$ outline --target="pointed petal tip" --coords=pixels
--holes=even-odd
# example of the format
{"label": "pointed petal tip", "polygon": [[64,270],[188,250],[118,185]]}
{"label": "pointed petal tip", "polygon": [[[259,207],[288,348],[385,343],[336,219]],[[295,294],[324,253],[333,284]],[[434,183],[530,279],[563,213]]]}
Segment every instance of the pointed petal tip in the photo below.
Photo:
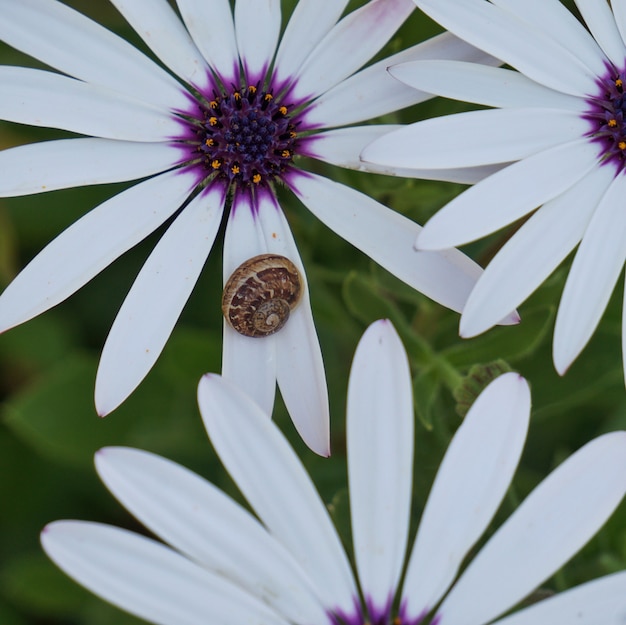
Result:
{"label": "pointed petal tip", "polygon": [[564,376],[567,372],[572,363],[570,362],[561,362],[557,359],[555,354],[553,360],[555,369],[559,376]]}
{"label": "pointed petal tip", "polygon": [[327,427],[325,431],[325,434],[320,432],[312,432],[308,435],[298,429],[298,431],[303,441],[310,450],[321,457],[328,458],[331,454],[331,449],[329,428]]}
{"label": "pointed petal tip", "polygon": [[97,401],[96,404],[96,412],[98,417],[102,419],[109,415],[110,411],[103,410],[103,409],[99,407]]}
{"label": "pointed petal tip", "polygon": [[562,341],[557,340],[556,330],[553,340],[553,363],[556,371],[560,376],[564,376],[567,372],[580,353],[581,349],[572,353],[570,346]]}
{"label": "pointed petal tip", "polygon": [[371,323],[366,330],[361,338],[361,341],[367,337],[376,336],[383,338],[393,336],[399,338],[396,330],[391,320],[387,318],[381,318]]}
{"label": "pointed petal tip", "polygon": [[94,464],[97,471],[101,468],[103,464],[115,457],[117,455],[121,454],[126,448],[118,446],[106,446],[97,450],[94,454]]}
{"label": "pointed petal tip", "polygon": [[197,389],[197,399],[200,405],[207,396],[211,394],[213,389],[222,385],[229,386],[229,382],[219,374],[210,372],[203,374],[199,381]]}
{"label": "pointed petal tip", "polygon": [[96,413],[99,418],[104,418],[108,416],[118,406],[108,407],[106,405],[106,401],[102,398],[102,394],[98,390],[98,386],[96,383],[96,390],[94,400],[95,407]]}
{"label": "pointed petal tip", "polygon": [[464,339],[471,339],[491,329],[494,325],[505,326],[514,326],[521,323],[521,317],[516,310],[510,313],[495,324],[489,322],[485,324],[481,318],[474,317],[470,318],[462,314],[461,316],[459,328],[459,336]]}
{"label": "pointed petal tip", "polygon": [[50,557],[50,542],[56,538],[64,526],[68,524],[68,521],[56,520],[46,524],[42,529],[40,533],[40,542],[46,554]]}
{"label": "pointed petal tip", "polygon": [[133,388],[130,393],[120,394],[118,389],[112,387],[109,381],[98,371],[96,377],[94,396],[94,402],[96,413],[100,418],[104,418],[110,414],[122,404],[135,389]]}
{"label": "pointed petal tip", "polygon": [[330,441],[329,441],[323,449],[321,448],[318,450],[311,446],[309,446],[315,453],[321,457],[325,458],[329,458],[331,456]]}
{"label": "pointed petal tip", "polygon": [[498,325],[518,325],[522,320],[520,314],[515,310],[512,312],[499,322]]}

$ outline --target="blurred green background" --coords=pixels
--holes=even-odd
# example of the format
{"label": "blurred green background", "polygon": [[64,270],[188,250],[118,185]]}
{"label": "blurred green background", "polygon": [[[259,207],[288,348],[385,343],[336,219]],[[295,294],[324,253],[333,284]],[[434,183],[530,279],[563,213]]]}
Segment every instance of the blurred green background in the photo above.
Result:
{"label": "blurred green background", "polygon": [[[93,471],[93,452],[105,445],[129,445],[151,450],[189,466],[237,498],[241,498],[220,465],[203,431],[195,400],[195,388],[202,373],[221,369],[221,235],[168,345],[151,373],[126,403],[106,419],[97,418],[93,405],[93,387],[99,354],[112,321],[139,268],[162,233],[163,228],[117,261],[63,304],[0,337],[0,624],[5,625],[122,625],[139,622],[80,589],[50,564],[40,549],[38,535],[45,523],[62,517],[95,520],[143,531],[103,487]],[[350,550],[345,469],[344,410],[349,365],[358,340],[367,325],[380,317],[390,317],[403,338],[413,367],[417,424],[413,532],[446,443],[461,421],[453,393],[473,365],[478,377],[497,359],[530,379],[534,408],[529,438],[517,478],[496,519],[495,528],[537,482],[574,450],[601,432],[625,428],[624,387],[620,347],[622,294],[620,285],[591,343],[563,379],[554,372],[551,359],[551,342],[555,311],[571,258],[520,309],[524,321],[518,327],[500,328],[467,342],[457,338],[458,316],[408,288],[319,223],[293,196],[285,192],[280,197],[307,269],[313,309],[325,360],[331,401],[333,457],[318,459],[299,441],[280,401],[274,416],[309,469],[338,524],[346,547]],[[61,191],[0,201],[0,287],[4,288],[18,272],[44,245],[85,212],[126,186],[118,185]],[[463,188],[457,185],[371,176],[314,164],[315,168],[372,196],[421,224]],[[558,590],[626,566],[626,508],[623,504],[608,525],[568,566],[544,586]],[[66,0],[68,4],[146,49],[107,0]],[[436,34],[438,28],[416,12],[385,49],[386,54]],[[0,122],[0,149],[68,134]],[[435,100],[384,119],[396,123],[468,108],[461,104]],[[512,232],[512,228],[466,249],[483,266]],[[3,45],[0,54],[1,63],[41,67],[34,61]],[[287,16],[296,0],[283,2]]]}

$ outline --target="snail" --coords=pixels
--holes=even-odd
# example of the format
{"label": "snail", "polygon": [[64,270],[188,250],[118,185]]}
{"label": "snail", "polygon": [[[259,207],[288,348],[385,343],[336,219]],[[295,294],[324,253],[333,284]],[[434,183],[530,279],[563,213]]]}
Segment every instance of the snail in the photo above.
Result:
{"label": "snail", "polygon": [[226,282],[222,298],[222,311],[229,325],[240,334],[251,337],[262,337],[270,335],[281,329],[287,321],[290,313],[298,304],[302,296],[303,287],[300,273],[294,264],[286,257],[267,253],[250,258],[237,268]]}

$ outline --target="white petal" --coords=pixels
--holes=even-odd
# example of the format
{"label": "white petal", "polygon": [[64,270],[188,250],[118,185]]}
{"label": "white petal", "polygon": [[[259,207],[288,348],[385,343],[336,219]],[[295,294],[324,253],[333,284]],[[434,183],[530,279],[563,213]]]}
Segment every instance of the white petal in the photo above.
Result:
{"label": "white petal", "polygon": [[187,28],[197,46],[208,63],[226,85],[239,82],[239,62],[231,7],[229,0],[212,0],[208,2],[204,0],[176,0],[179,10]]}
{"label": "white petal", "polygon": [[292,178],[289,183],[293,191],[306,206],[331,229],[409,285],[441,304],[460,312],[481,271],[477,264],[455,249],[440,253],[415,252],[414,239],[421,230],[420,226],[356,190],[317,175],[307,173]]}
{"label": "white petal", "polygon": [[491,261],[473,290],[463,311],[460,324],[460,335],[467,338],[477,335],[496,324],[507,312],[516,308],[545,280],[579,242],[597,205],[613,178],[613,173],[607,166],[595,169],[565,192],[541,207],[513,236],[501,249]]}
{"label": "white petal", "polygon": [[[611,6],[613,14],[614,14],[615,22],[621,36],[622,41],[626,43],[626,2],[623,0],[611,0]],[[620,62],[619,67],[623,67],[623,58]]]}
{"label": "white petal", "polygon": [[623,300],[622,311],[622,357],[623,359],[624,377],[626,381],[626,289]]}
{"label": "white petal", "polygon": [[286,621],[267,607],[231,583],[193,563],[167,547],[137,534],[102,524],[74,521],[59,521],[46,526],[41,535],[42,544],[48,556],[69,575],[97,595],[128,612],[157,625],[204,625],[208,622],[218,622],[230,625],[274,623],[286,625]]}
{"label": "white petal", "polygon": [[110,0],[157,57],[170,69],[187,82],[199,88],[206,88],[209,82],[210,72],[208,67],[177,15],[166,0]]}
{"label": "white petal", "polygon": [[275,52],[281,25],[281,8],[279,0],[238,0],[235,4],[235,29],[239,54],[248,83],[252,85],[262,82],[268,69]]}
{"label": "white petal", "polygon": [[373,143],[364,150],[362,157],[366,161],[397,167],[436,169],[466,167],[519,160],[550,147],[585,136],[589,128],[589,123],[575,113],[556,109],[528,108],[514,109],[499,109],[474,111],[439,117],[415,123],[388,134]]}
{"label": "white petal", "polygon": [[362,590],[376,612],[382,612],[395,592],[404,563],[409,523],[413,464],[413,413],[412,384],[408,360],[402,344],[390,321],[382,320],[371,325],[360,340],[352,364],[348,389],[346,425],[347,439],[348,473],[354,554]]}
{"label": "white petal", "polygon": [[119,447],[103,449],[96,454],[96,467],[101,478],[116,497],[137,519],[160,538],[187,557],[234,583],[295,623],[304,624],[324,622],[324,613],[319,602],[312,593],[310,582],[300,567],[253,516],[211,484],[179,465],[148,452]]}
{"label": "white petal", "polygon": [[493,4],[511,12],[531,26],[540,30],[551,39],[557,42],[582,63],[586,65],[594,74],[604,74],[606,60],[602,50],[584,27],[563,4],[557,0],[526,0],[521,3],[516,0],[492,0]]}
{"label": "white petal", "polygon": [[441,625],[482,625],[513,606],[567,562],[603,525],[626,493],[626,432],[614,432],[602,436],[589,443],[563,463],[532,492],[504,525],[497,531],[467,568],[438,611]]}
{"label": "white petal", "polygon": [[402,596],[407,606],[407,614],[412,618],[430,611],[437,603],[452,583],[467,553],[484,532],[500,504],[509,486],[520,458],[526,436],[530,414],[530,392],[527,382],[518,374],[508,373],[499,377],[487,387],[475,401],[449,446],[438,472],[425,508],[407,570]]}
{"label": "white petal", "polygon": [[312,579],[327,609],[351,610],[356,592],[355,585],[345,553],[323,503],[298,458],[277,428],[255,404],[235,386],[217,375],[207,375],[200,381],[198,396],[201,413],[211,441],[224,465],[256,513],[272,534],[286,547]]}
{"label": "white petal", "polygon": [[563,374],[585,346],[598,324],[626,260],[626,217],[620,209],[626,190],[626,178],[622,175],[618,175],[600,201],[587,229],[574,259],[563,293],[556,318],[553,351],[554,363],[558,372]]}
{"label": "white petal", "polygon": [[312,135],[306,138],[301,144],[301,148],[307,155],[341,167],[362,171],[402,177],[427,179],[472,184],[477,182],[501,169],[503,165],[491,165],[470,168],[437,170],[396,168],[364,162],[360,158],[360,154],[368,144],[387,133],[401,127],[397,125],[368,125],[335,129]]}
{"label": "white petal", "polygon": [[275,336],[276,375],[283,400],[298,432],[309,447],[322,456],[330,456],[330,420],[326,379],[321,351],[312,315],[310,299],[306,282],[306,274],[289,226],[283,212],[272,195],[260,194],[257,211],[268,252],[279,254],[288,258],[297,266],[304,281],[302,301],[290,315],[288,322]]}
{"label": "white petal", "polygon": [[6,289],[0,298],[0,332],[34,317],[64,300],[96,275],[122,254],[135,245],[172,215],[185,200],[195,184],[195,176],[173,172],[158,176],[136,185],[106,201],[88,213],[68,228],[37,255]]}
{"label": "white petal", "polygon": [[320,95],[349,76],[375,55],[387,42],[415,8],[412,0],[371,0],[367,4],[352,12],[338,23],[324,38],[311,53],[298,72],[292,96],[297,99],[307,99]]}
{"label": "white petal", "polygon": [[81,80],[110,88],[164,109],[183,108],[186,103],[184,92],[173,78],[126,41],[62,3],[54,0],[0,0],[0,40],[17,49],[40,60],[50,66]]}
{"label": "white petal", "polygon": [[293,12],[282,37],[275,61],[275,78],[277,84],[289,82],[313,49],[331,29],[336,24],[349,0],[325,0],[321,2],[317,0],[299,0]]}
{"label": "white petal", "polygon": [[304,123],[316,128],[323,128],[350,124],[381,116],[431,98],[432,94],[409,88],[389,75],[388,68],[393,65],[418,59],[456,59],[479,63],[500,64],[498,60],[467,44],[450,33],[444,33],[382,60],[345,79],[322,95],[307,108],[304,114]]}
{"label": "white petal", "polygon": [[606,0],[574,0],[584,20],[595,39],[614,64],[618,66],[622,65],[626,56],[626,48],[618,30],[613,14]]}
{"label": "white petal", "polygon": [[471,44],[506,62],[532,79],[553,89],[574,95],[583,96],[596,91],[595,74],[588,67],[550,35],[543,32],[537,25],[533,25],[521,20],[511,13],[488,2],[472,0],[451,0],[445,3],[438,0],[415,0],[416,5],[445,28]]}
{"label": "white petal", "polygon": [[241,335],[233,329],[224,321],[223,326],[222,375],[244,389],[254,400],[268,417],[272,416],[274,405],[276,386],[275,336],[262,337],[262,340]]}
{"label": "white petal", "polygon": [[95,402],[98,415],[106,415],[116,408],[133,392],[155,363],[172,331],[191,293],[211,249],[220,224],[225,199],[223,188],[216,186],[202,192],[183,209],[160,240],[144,264],[119,311],[104,345],[96,379]]}
{"label": "white petal", "polygon": [[478,239],[507,225],[522,217],[537,207],[564,192],[597,166],[597,147],[585,139],[567,144],[563,144],[536,154],[515,163],[485,179],[455,198],[428,221],[418,238],[418,248],[423,249],[446,249]]}
{"label": "white petal", "polygon": [[578,586],[543,600],[498,621],[493,625],[570,625],[574,623],[578,625],[596,625],[600,622],[604,625],[620,625],[626,621],[626,605],[624,599],[626,588],[626,572],[618,572]]}
{"label": "white petal", "polygon": [[[276,386],[275,336],[256,338],[241,335],[233,329],[224,320],[222,364],[222,376],[232,381],[245,391],[261,408],[268,416],[272,416]],[[223,257],[223,278],[224,284],[237,267],[250,258],[267,252],[264,234],[248,194],[242,193],[234,198],[225,233]]]}
{"label": "white petal", "polygon": [[2,66],[0,70],[0,82],[3,86],[3,95],[0,101],[0,119],[31,125],[58,128],[82,134],[115,139],[152,142],[161,141],[180,134],[181,124],[169,114],[105,88],[92,85],[54,73],[27,68]]}
{"label": "white petal", "polygon": [[126,181],[148,176],[170,169],[178,160],[178,150],[168,143],[138,143],[96,138],[81,138],[49,141],[20,146],[0,151],[0,197],[20,196],[67,188]]}
{"label": "white petal", "polygon": [[430,60],[424,61],[419,60],[392,66],[388,72],[395,78],[410,86],[442,97],[494,107],[509,108],[529,107],[556,108],[582,113],[588,106],[584,100],[548,88],[531,80],[519,72],[480,64],[460,61]]}

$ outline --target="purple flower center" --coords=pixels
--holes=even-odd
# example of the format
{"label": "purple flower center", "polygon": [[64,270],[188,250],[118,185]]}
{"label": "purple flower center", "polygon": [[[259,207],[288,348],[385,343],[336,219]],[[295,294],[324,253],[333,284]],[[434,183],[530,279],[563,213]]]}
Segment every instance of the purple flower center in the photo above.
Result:
{"label": "purple flower center", "polygon": [[626,128],[624,122],[624,117],[626,110],[626,100],[624,89],[626,82],[626,71],[618,71],[614,66],[608,66],[606,75],[597,81],[599,89],[598,95],[588,98],[589,108],[585,114],[585,118],[591,122],[592,128],[587,135],[602,146],[600,156],[602,162],[613,164],[620,174],[626,166]]}
{"label": "purple flower center", "polygon": [[291,164],[298,147],[297,123],[289,116],[293,106],[282,101],[280,97],[275,98],[271,90],[263,90],[256,86],[251,85],[237,89],[214,89],[211,99],[199,98],[195,105],[198,110],[192,114],[187,113],[190,134],[186,143],[191,150],[187,161],[202,169],[202,179],[223,180],[226,185],[234,184],[241,188],[266,185],[282,175]]}

